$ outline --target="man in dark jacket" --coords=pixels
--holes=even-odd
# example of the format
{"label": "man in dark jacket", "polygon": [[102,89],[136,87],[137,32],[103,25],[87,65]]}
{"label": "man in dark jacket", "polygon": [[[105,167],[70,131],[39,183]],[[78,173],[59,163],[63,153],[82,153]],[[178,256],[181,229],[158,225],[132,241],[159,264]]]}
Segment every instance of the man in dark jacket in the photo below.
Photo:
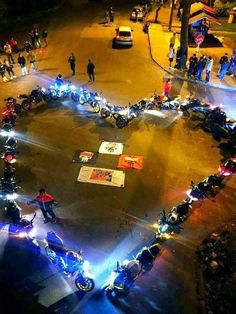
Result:
{"label": "man in dark jacket", "polygon": [[18,63],[20,66],[22,73],[23,76],[28,74],[26,67],[26,61],[24,57],[24,55],[23,57],[20,53],[18,59]]}
{"label": "man in dark jacket", "polygon": [[54,197],[46,192],[45,189],[40,189],[39,192],[38,196],[35,197],[34,200],[31,201],[27,204],[37,203],[41,210],[44,217],[44,223],[46,223],[50,220],[48,217],[49,214],[52,218],[51,221],[55,223],[56,221],[56,217],[53,211],[53,205],[57,205],[57,204],[54,199]]}
{"label": "man in dark jacket", "polygon": [[89,81],[95,81],[94,72],[95,65],[91,62],[91,58],[90,60],[89,58],[87,68],[87,72],[89,77]]}
{"label": "man in dark jacket", "polygon": [[74,55],[72,52],[70,56],[68,59],[68,61],[70,65],[70,67],[72,71],[72,75],[75,75],[75,64],[76,60]]}
{"label": "man in dark jacket", "polygon": [[198,63],[198,60],[196,56],[196,54],[192,54],[194,55],[190,57],[189,61],[189,65],[188,76],[191,76],[196,74],[196,70],[195,72],[197,61]]}

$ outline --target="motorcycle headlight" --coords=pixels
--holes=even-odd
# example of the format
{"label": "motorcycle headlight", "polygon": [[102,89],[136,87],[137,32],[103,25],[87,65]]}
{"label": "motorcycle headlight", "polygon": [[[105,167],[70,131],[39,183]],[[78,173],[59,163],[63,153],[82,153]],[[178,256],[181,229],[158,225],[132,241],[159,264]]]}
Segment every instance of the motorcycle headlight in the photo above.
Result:
{"label": "motorcycle headlight", "polygon": [[1,136],[5,137],[8,136],[10,137],[15,135],[15,132],[13,131],[9,131],[1,130]]}
{"label": "motorcycle headlight", "polygon": [[88,271],[89,267],[89,263],[86,259],[83,264],[83,269],[84,271]]}
{"label": "motorcycle headlight", "polygon": [[46,92],[46,89],[45,88],[41,88],[42,92]]}
{"label": "motorcycle headlight", "polygon": [[24,238],[28,235],[27,234],[26,232],[20,232],[20,234],[19,232],[17,236],[20,238]]}
{"label": "motorcycle headlight", "polygon": [[67,90],[67,86],[65,85],[64,85],[60,87],[60,91],[66,91]]}
{"label": "motorcycle headlight", "polygon": [[36,236],[37,232],[36,228],[34,226],[31,231],[28,232],[28,234],[30,238],[34,238]]}
{"label": "motorcycle headlight", "polygon": [[71,90],[74,91],[76,90],[76,87],[73,85],[71,85]]}
{"label": "motorcycle headlight", "polygon": [[7,194],[6,197],[7,200],[15,200],[18,196],[18,194],[16,193],[12,193],[14,194]]}

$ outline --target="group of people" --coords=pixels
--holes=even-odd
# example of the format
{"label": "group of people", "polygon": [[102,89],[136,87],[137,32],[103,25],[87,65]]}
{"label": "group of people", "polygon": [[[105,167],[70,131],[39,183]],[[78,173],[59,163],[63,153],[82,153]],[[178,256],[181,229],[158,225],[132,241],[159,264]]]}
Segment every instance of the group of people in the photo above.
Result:
{"label": "group of people", "polygon": [[113,23],[114,21],[114,11],[112,7],[111,7],[106,11],[105,12],[105,23],[108,24]]}
{"label": "group of people", "polygon": [[[18,63],[21,70],[22,76],[27,75],[31,70],[35,72],[36,70],[36,58],[35,54],[32,50],[42,47],[41,38],[43,39],[43,43],[45,48],[47,45],[47,38],[48,34],[47,30],[43,30],[41,36],[37,27],[29,32],[29,38],[31,39],[24,42],[23,49],[26,52],[26,56],[23,55],[23,53],[19,53],[19,49],[17,41],[13,37],[3,45],[3,49],[5,53],[6,57],[3,61],[0,59],[0,74],[4,83],[17,77],[14,71],[14,64]],[[18,53],[17,61],[16,62],[13,56],[13,53]],[[27,68],[27,64],[29,65]],[[7,76],[8,73],[8,78]]]}
{"label": "group of people", "polygon": [[[207,57],[203,55],[198,59],[195,53],[189,59],[188,76],[190,77],[194,77],[198,80],[203,80],[203,78],[202,78],[204,70],[206,71],[205,81],[207,84],[210,80],[210,78],[214,62],[212,57],[211,56]],[[229,61],[228,54],[229,53],[225,53],[220,59],[219,63],[218,76],[220,80],[224,80],[225,75],[228,73],[232,77],[235,75],[236,71],[236,50],[235,50],[232,55],[231,59]]]}

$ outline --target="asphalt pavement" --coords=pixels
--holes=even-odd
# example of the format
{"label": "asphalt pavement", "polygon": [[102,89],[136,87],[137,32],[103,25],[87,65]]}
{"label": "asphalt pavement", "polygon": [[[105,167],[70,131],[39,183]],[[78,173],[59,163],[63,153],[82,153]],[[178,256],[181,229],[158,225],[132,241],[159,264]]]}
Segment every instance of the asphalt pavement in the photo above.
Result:
{"label": "asphalt pavement", "polygon": [[[32,215],[36,208],[32,206],[28,207],[25,202],[33,197],[39,188],[44,187],[58,200],[59,206],[55,211],[59,219],[57,224],[44,224],[42,214],[37,210],[36,226],[43,255],[37,261],[32,261],[24,250],[15,253],[16,248],[14,243],[7,235],[7,225],[1,229],[1,276],[8,280],[14,275],[16,289],[31,294],[43,305],[59,313],[142,313],[197,313],[197,303],[193,254],[196,247],[212,228],[230,220],[235,213],[235,179],[230,179],[225,187],[214,200],[206,200],[194,208],[181,234],[166,243],[151,272],[140,277],[130,295],[124,300],[109,300],[100,289],[115,266],[118,259],[120,261],[135,254],[142,245],[146,244],[153,234],[152,224],[156,221],[157,216],[162,208],[169,209],[184,199],[191,180],[199,181],[209,174],[216,172],[221,159],[218,143],[200,129],[177,114],[168,112],[161,114],[145,113],[143,117],[134,121],[127,127],[121,130],[116,128],[111,120],[103,121],[87,107],[78,106],[67,100],[62,102],[56,101],[46,105],[41,104],[29,112],[21,115],[17,124],[20,151],[17,164],[17,174],[22,181],[21,204],[25,213]],[[71,5],[61,9],[49,22],[49,47],[37,51],[39,58],[39,72],[6,84],[0,91],[1,99],[22,92],[30,91],[36,84],[43,86],[48,85],[59,72],[77,84],[85,84],[89,89],[102,91],[104,96],[112,102],[124,105],[152,94],[154,89],[161,92],[165,72],[154,64],[150,57],[147,37],[142,31],[142,24],[129,22],[130,7],[117,2],[115,25],[107,27],[100,23],[104,20],[104,10],[93,3],[71,1]],[[126,170],[126,179],[124,188],[79,183],[75,182],[81,165],[71,163],[74,150],[81,149],[96,151],[103,140],[124,143],[124,153],[144,155],[144,171]],[[83,296],[77,292],[73,280],[66,279],[45,259],[43,241],[46,231],[54,229],[64,240],[67,247],[74,250],[83,247],[85,259],[89,260],[96,283],[96,290]],[[221,99],[231,113],[229,100],[233,101],[236,97],[234,93],[228,93],[173,80],[173,93],[185,95],[193,89],[215,104]],[[111,45],[116,25],[131,25],[134,30],[134,46],[130,49],[112,49]],[[118,157],[100,154],[95,166],[116,169]],[[96,82],[88,85],[86,70],[87,58],[91,58],[95,65]],[[77,72],[75,77],[71,77],[67,60],[70,52],[74,52],[77,59]]]}

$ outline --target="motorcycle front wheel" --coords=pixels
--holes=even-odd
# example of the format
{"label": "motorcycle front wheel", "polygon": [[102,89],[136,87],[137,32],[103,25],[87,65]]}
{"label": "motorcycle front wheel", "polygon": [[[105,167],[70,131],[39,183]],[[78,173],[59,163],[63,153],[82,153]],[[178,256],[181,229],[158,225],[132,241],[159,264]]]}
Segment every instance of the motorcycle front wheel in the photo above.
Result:
{"label": "motorcycle front wheel", "polygon": [[95,113],[99,113],[100,111],[100,106],[98,102],[92,102],[91,105]]}
{"label": "motorcycle front wheel", "polygon": [[49,102],[53,99],[52,98],[51,94],[46,94],[43,96],[43,100],[47,102]]}
{"label": "motorcycle front wheel", "polygon": [[120,116],[119,115],[116,119],[116,124],[118,128],[125,128],[123,127],[127,126],[128,122],[124,117]]}
{"label": "motorcycle front wheel", "polygon": [[29,111],[31,108],[31,103],[27,100],[23,100],[21,105],[22,107],[25,111]]}
{"label": "motorcycle front wheel", "polygon": [[71,93],[71,98],[74,102],[78,102],[79,100],[79,94],[77,93]]}
{"label": "motorcycle front wheel", "polygon": [[83,105],[86,103],[86,100],[84,96],[82,95],[80,95],[79,98],[79,102],[82,106]]}
{"label": "motorcycle front wheel", "polygon": [[15,112],[18,114],[20,114],[22,110],[22,106],[20,104],[16,104],[14,110],[15,108]]}
{"label": "motorcycle front wheel", "polygon": [[51,90],[50,93],[50,95],[53,100],[57,100],[59,97],[57,92],[53,90]]}
{"label": "motorcycle front wheel", "polygon": [[79,275],[75,280],[75,284],[78,290],[86,292],[89,292],[93,290],[95,285],[94,280],[90,278],[81,276]]}

